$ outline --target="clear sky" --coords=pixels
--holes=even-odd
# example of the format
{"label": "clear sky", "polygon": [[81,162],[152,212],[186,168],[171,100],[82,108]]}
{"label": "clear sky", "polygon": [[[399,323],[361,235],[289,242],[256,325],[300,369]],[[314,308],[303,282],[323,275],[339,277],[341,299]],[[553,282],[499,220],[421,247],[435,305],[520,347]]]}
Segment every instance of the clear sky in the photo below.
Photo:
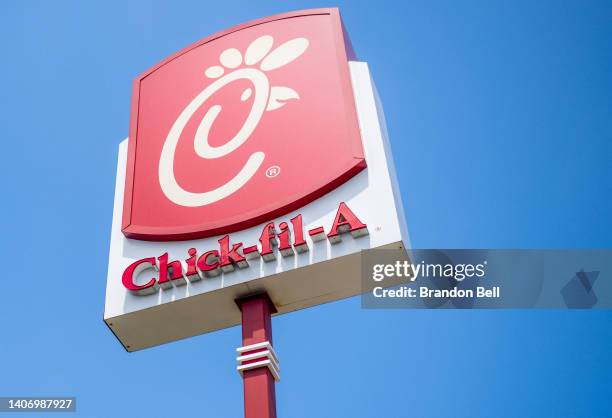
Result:
{"label": "clear sky", "polygon": [[[6,1],[0,5],[0,119],[2,152],[2,295],[0,299],[0,396],[76,395],[81,417],[239,417],[242,413],[242,384],[235,370],[235,349],[241,342],[237,327],[131,354],[125,352],[102,321],[117,149],[118,143],[127,136],[132,78],[178,49],[215,32],[252,19],[290,10],[339,5],[359,59],[368,61],[384,104],[413,246],[423,248],[579,248],[612,247],[612,1],[420,1],[315,3],[302,1],[225,1],[38,2]],[[274,318],[275,348],[281,360],[283,380],[277,386],[279,417],[583,417],[612,416],[612,313],[608,311],[365,311],[355,298]]]}

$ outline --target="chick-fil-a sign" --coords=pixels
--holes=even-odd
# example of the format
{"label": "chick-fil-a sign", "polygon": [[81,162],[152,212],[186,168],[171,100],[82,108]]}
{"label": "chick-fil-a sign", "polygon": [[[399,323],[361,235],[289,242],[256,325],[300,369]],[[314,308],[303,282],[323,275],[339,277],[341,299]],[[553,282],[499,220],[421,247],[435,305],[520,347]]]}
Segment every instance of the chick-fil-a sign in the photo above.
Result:
{"label": "chick-fil-a sign", "polygon": [[181,240],[224,234],[253,226],[297,209],[337,187],[366,167],[348,70],[348,61],[353,55],[350,45],[346,45],[339,16],[334,13],[319,14],[308,10],[301,18],[277,16],[238,27],[199,42],[175,54],[149,70],[135,80],[134,85],[122,229],[126,237],[147,240]]}
{"label": "chick-fil-a sign", "polygon": [[[257,243],[232,242],[230,235],[226,235],[218,240],[219,248],[199,253],[197,248],[187,249],[188,257],[183,260],[169,260],[167,252],[156,257],[147,257],[131,263],[123,272],[122,281],[124,287],[134,295],[147,295],[155,293],[160,289],[169,289],[185,285],[188,281],[192,283],[217,276],[223,273],[229,273],[237,269],[249,268],[249,260],[261,258],[266,262],[275,261],[277,252],[283,257],[292,257],[295,250],[299,253],[309,251],[309,241],[313,244],[326,238],[334,245],[342,240],[342,235],[350,233],[355,239],[369,234],[367,227],[345,203],[341,202],[336,213],[333,223],[327,232],[323,226],[316,227],[304,232],[302,214],[290,218],[290,222],[268,223],[263,227]],[[138,276],[146,270],[157,270],[156,277],[137,283]]]}

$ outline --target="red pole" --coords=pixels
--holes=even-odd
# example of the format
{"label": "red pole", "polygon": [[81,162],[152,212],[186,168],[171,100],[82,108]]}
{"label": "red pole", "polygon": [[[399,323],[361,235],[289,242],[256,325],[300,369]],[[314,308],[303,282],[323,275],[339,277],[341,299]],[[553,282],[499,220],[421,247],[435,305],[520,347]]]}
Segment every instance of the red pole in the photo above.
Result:
{"label": "red pole", "polygon": [[236,300],[236,302],[241,310],[242,318],[242,342],[243,346],[238,349],[238,370],[243,375],[244,395],[244,418],[276,418],[275,380],[279,380],[278,371],[278,361],[272,347],[272,337],[271,314],[276,311],[274,306],[267,294],[260,294]]}

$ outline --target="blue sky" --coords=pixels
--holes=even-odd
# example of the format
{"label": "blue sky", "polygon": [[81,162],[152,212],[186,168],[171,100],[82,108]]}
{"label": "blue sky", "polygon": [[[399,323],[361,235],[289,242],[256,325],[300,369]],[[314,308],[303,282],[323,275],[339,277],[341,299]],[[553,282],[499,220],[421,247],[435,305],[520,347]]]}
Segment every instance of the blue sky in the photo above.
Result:
{"label": "blue sky", "polygon": [[[242,385],[234,369],[234,348],[241,343],[238,327],[135,353],[127,354],[102,322],[117,145],[127,135],[132,78],[179,48],[217,31],[248,20],[290,10],[339,5],[358,56],[369,63],[383,101],[413,246],[423,248],[608,248],[612,246],[612,1],[470,1],[342,2],[338,3],[226,1],[137,2],[3,2],[0,6],[0,35],[2,50],[0,113],[4,159],[0,167],[3,180],[2,229],[3,278],[0,305],[0,396],[77,395],[79,416],[221,417],[242,415]],[[275,347],[282,363],[282,381],[277,387],[279,417],[412,417],[611,416],[612,318],[610,311],[365,311],[355,298],[274,318]]]}

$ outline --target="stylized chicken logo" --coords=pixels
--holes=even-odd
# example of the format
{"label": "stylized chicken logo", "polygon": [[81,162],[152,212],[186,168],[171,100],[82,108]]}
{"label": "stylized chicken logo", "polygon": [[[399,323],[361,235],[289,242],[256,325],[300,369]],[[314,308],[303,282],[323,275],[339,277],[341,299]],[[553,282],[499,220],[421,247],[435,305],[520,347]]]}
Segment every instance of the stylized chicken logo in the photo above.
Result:
{"label": "stylized chicken logo", "polygon": [[317,9],[261,19],[234,27],[202,39],[176,52],[145,71],[134,79],[125,180],[122,231],[130,239],[169,241],[204,238],[246,229],[299,209],[340,187],[367,167],[364,152],[349,62],[356,59],[337,9]]}
{"label": "stylized chicken logo", "polygon": [[223,157],[233,152],[247,140],[257,127],[265,111],[277,110],[286,104],[286,100],[299,99],[299,94],[289,87],[271,86],[266,73],[286,65],[302,55],[308,47],[309,41],[305,38],[291,39],[272,50],[274,41],[272,36],[266,35],[254,40],[245,51],[244,58],[238,49],[230,48],[223,51],[219,58],[221,65],[214,65],[205,70],[205,75],[214,81],[203,90],[186,106],[172,126],[163,145],[158,170],[159,182],[164,195],[175,204],[186,207],[200,207],[222,200],[238,190],[250,180],[260,167],[265,157],[264,152],[254,152],[248,159],[240,171],[227,183],[210,191],[196,192],[185,190],[176,180],[174,168],[174,157],[178,142],[186,125],[200,107],[214,94],[232,82],[239,80],[248,80],[253,86],[244,90],[240,100],[245,101],[254,95],[251,110],[236,135],[221,146],[210,145],[208,136],[212,126],[222,109],[220,105],[215,104],[210,107],[203,117],[197,128],[194,140],[194,148],[197,155],[205,159],[215,159]]}

